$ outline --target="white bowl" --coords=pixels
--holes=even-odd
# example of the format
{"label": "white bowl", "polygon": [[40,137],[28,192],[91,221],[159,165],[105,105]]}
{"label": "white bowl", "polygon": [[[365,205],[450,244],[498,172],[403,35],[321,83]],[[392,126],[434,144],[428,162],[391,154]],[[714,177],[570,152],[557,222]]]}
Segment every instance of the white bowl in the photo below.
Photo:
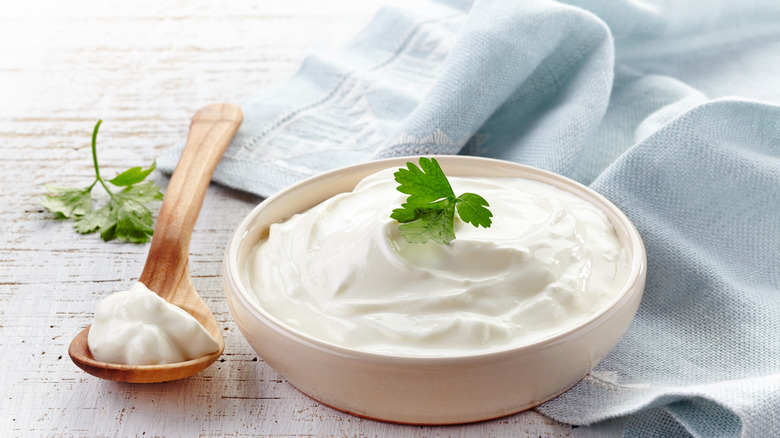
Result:
{"label": "white bowl", "polygon": [[596,192],[564,177],[534,168],[505,161],[463,156],[436,156],[447,176],[506,176],[527,178],[547,183],[579,196],[603,210],[609,218],[626,250],[630,272],[622,290],[609,305],[585,321],[556,335],[534,343],[500,351],[453,357],[407,357],[364,352],[315,339],[283,324],[259,306],[241,275],[252,247],[265,236],[270,225],[311,207],[339,193],[350,191],[363,178],[382,169],[403,166],[408,161],[417,162],[417,157],[406,157],[370,162],[325,173],[294,185],[263,201],[240,223],[228,242],[223,269],[224,284],[231,313],[245,338],[260,357],[303,393],[331,407],[359,416],[390,422],[420,424],[456,424],[496,418],[528,409],[557,396],[578,382],[614,347],[629,325],[637,310],[644,287],[646,271],[646,258],[643,244],[637,230],[620,210]]}

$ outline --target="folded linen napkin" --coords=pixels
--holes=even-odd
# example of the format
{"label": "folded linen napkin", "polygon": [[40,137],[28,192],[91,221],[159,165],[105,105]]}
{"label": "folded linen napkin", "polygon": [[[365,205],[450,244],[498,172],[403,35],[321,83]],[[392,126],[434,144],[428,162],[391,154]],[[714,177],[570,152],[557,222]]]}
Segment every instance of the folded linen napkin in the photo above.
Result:
{"label": "folded linen napkin", "polygon": [[[647,286],[637,317],[617,347],[578,386],[536,409],[560,421],[597,428],[619,420],[626,436],[780,436],[780,4],[777,0],[751,1],[572,0],[567,4],[551,1],[453,0],[421,4],[413,10],[386,8],[343,49],[307,58],[298,73],[286,82],[251,96],[242,104],[246,120],[215,173],[215,181],[265,197],[301,179],[334,168],[383,157],[420,154],[469,154],[517,161],[563,174],[593,187],[627,213],[644,237],[648,258]],[[172,172],[181,148],[172,150],[159,160],[160,168]]]}

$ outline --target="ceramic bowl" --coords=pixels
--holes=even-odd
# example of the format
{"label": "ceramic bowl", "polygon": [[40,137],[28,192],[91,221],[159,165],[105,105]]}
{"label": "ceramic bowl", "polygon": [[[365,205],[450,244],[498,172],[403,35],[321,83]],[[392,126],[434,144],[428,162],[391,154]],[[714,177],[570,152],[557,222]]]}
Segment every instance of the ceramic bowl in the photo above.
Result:
{"label": "ceramic bowl", "polygon": [[615,345],[628,327],[638,308],[645,283],[646,257],[640,235],[626,216],[608,200],[586,187],[556,174],[505,161],[462,156],[437,156],[437,160],[448,176],[506,176],[527,178],[547,183],[584,198],[602,209],[609,218],[627,251],[630,272],[622,291],[604,308],[585,321],[554,336],[529,344],[500,351],[453,357],[407,357],[364,352],[321,341],[288,327],[268,313],[255,301],[242,273],[251,248],[267,234],[269,226],[341,192],[350,191],[362,178],[385,168],[403,166],[407,161],[418,162],[416,156],[370,162],[333,171],[308,179],[284,190],[265,200],[243,219],[228,242],[223,268],[224,285],[231,312],[242,334],[260,357],[300,391],[326,405],[358,416],[391,422],[417,424],[458,424],[496,418],[528,409],[559,395],[582,379]]}

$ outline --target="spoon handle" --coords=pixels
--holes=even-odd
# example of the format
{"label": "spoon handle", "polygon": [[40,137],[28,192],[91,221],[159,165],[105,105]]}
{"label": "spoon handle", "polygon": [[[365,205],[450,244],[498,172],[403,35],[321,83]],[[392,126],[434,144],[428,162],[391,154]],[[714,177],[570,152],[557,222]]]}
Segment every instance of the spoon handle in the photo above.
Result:
{"label": "spoon handle", "polygon": [[216,167],[243,119],[242,110],[237,105],[226,103],[210,104],[196,112],[192,119],[187,141],[178,163],[170,179],[157,220],[147,259],[139,281],[169,301],[180,282],[188,280],[188,256],[190,239],[212,176]]}

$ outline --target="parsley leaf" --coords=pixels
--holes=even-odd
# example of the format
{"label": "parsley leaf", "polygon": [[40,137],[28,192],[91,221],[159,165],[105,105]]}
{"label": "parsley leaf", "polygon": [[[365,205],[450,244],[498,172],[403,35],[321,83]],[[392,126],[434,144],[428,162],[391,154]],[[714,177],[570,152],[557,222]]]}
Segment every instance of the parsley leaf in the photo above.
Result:
{"label": "parsley leaf", "polygon": [[141,167],[134,167],[118,175],[114,178],[107,181],[116,186],[129,186],[143,181],[156,167],[156,162],[154,162],[150,168],[144,169]]}
{"label": "parsley leaf", "polygon": [[[87,188],[71,188],[46,185],[47,192],[41,200],[41,204],[60,219],[73,218],[75,231],[84,234],[99,232],[102,239],[106,241],[117,239],[124,242],[143,243],[148,242],[153,232],[153,223],[152,214],[146,204],[162,199],[163,195],[160,191],[160,187],[151,182],[142,181],[155,170],[156,164],[152,164],[149,168],[135,167],[125,171],[110,180],[106,181],[100,176],[96,150],[97,133],[103,120],[98,120],[92,134],[92,155],[96,179]],[[99,183],[109,195],[109,201],[96,211],[92,209],[91,191]],[[123,189],[115,192],[108,188],[107,183]]]}
{"label": "parsley leaf", "polygon": [[143,243],[147,241],[149,236],[153,234],[151,211],[145,206],[136,200],[130,199],[126,199],[119,207],[117,213],[116,237],[121,241],[129,241],[135,243]]}
{"label": "parsley leaf", "polygon": [[458,197],[457,211],[461,219],[465,222],[470,223],[476,227],[483,226],[481,227],[487,228],[491,226],[492,222],[491,220],[492,214],[487,208],[489,205],[487,201],[482,197],[473,193],[464,193]]}
{"label": "parsley leaf", "polygon": [[116,220],[111,218],[112,214],[111,201],[99,209],[91,211],[83,215],[77,216],[75,219],[74,227],[76,231],[82,234],[87,234],[95,232],[99,230],[105,230],[111,227],[111,225]]}
{"label": "parsley leaf", "polygon": [[127,186],[120,192],[115,194],[116,197],[122,200],[133,200],[142,203],[147,203],[154,201],[161,200],[163,197],[162,193],[159,191],[160,187],[151,182],[147,182],[142,184]]}
{"label": "parsley leaf", "polygon": [[431,240],[441,244],[447,244],[455,238],[454,229],[454,216],[455,212],[454,208],[446,208],[441,210],[434,210],[423,214],[415,221],[404,223],[399,226],[403,236],[409,243],[424,243]]}
{"label": "parsley leaf", "polygon": [[64,219],[85,214],[91,210],[92,201],[90,194],[90,189],[81,189],[55,186],[48,184],[45,187],[48,193],[41,200],[41,204],[55,214],[59,219]]}
{"label": "parsley leaf", "polygon": [[393,176],[399,184],[397,190],[409,196],[400,208],[394,209],[390,217],[401,223],[399,229],[406,240],[411,243],[424,243],[430,240],[442,244],[448,244],[455,239],[454,220],[456,210],[462,220],[475,226],[490,227],[492,223],[488,202],[482,197],[473,193],[465,193],[456,197],[448,180],[436,160],[423,157],[419,159],[420,167],[407,161],[407,167],[399,169]]}

